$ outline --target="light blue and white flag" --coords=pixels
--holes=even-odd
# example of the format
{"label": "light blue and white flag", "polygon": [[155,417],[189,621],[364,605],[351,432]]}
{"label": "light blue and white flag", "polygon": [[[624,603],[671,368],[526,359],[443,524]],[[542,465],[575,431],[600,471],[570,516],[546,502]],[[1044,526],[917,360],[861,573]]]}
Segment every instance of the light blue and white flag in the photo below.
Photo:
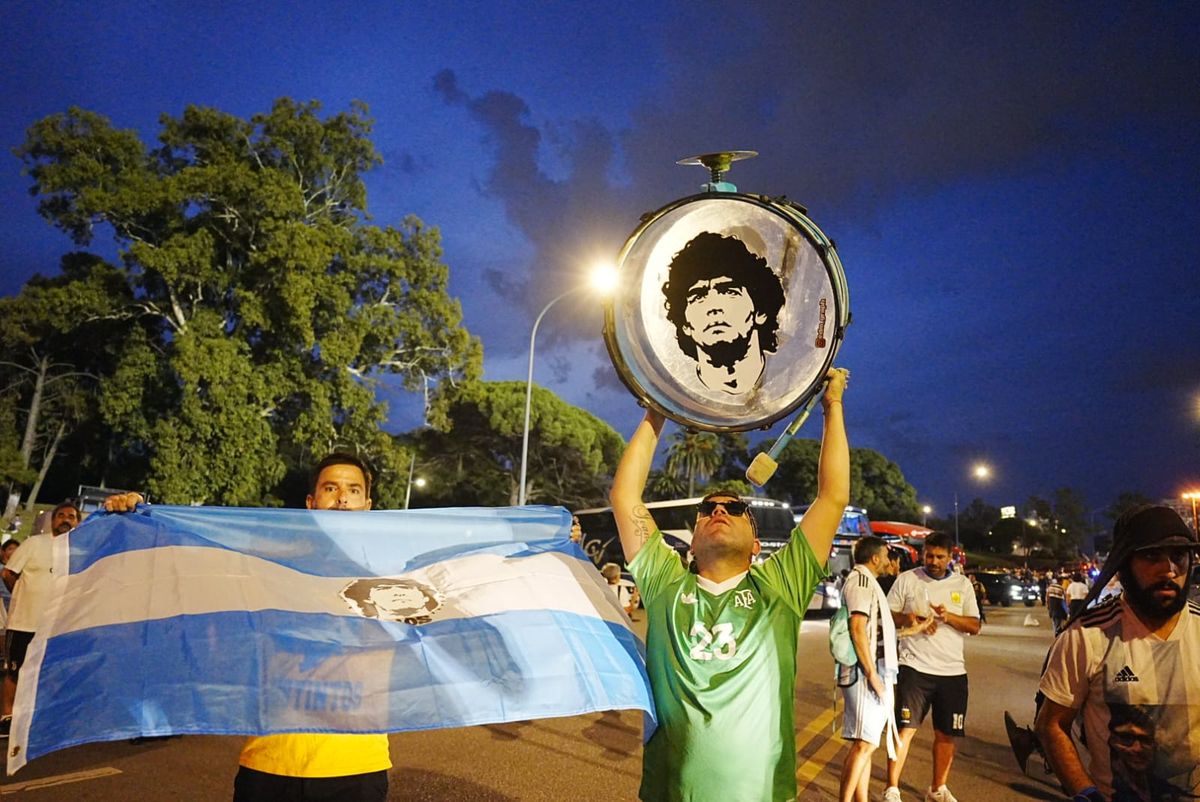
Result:
{"label": "light blue and white flag", "polygon": [[53,602],[47,610],[21,672],[8,756],[9,773],[53,750],[88,742],[188,733],[259,734],[286,732],[394,732],[572,715],[611,709],[642,709],[648,714],[646,736],[653,730],[653,707],[641,645],[612,592],[568,535],[570,515],[560,508],[540,507],[361,512],[145,506],[130,514],[94,516],[67,536],[55,538]]}

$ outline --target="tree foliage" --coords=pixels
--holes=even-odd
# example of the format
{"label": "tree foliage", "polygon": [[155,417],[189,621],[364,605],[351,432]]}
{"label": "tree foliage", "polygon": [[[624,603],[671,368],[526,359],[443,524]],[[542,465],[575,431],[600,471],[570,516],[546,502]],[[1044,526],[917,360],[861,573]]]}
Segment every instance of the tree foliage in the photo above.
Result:
{"label": "tree foliage", "polygon": [[68,254],[63,260],[61,275],[50,278],[34,275],[16,296],[0,299],[0,394],[7,409],[0,422],[0,443],[13,443],[15,460],[0,456],[13,469],[4,471],[9,481],[30,488],[25,502],[30,512],[40,488],[62,447],[77,430],[103,428],[97,419],[95,390],[101,374],[112,366],[120,327],[114,327],[104,314],[112,308],[111,298],[122,296],[117,270],[96,258],[85,254]]}
{"label": "tree foliage", "polygon": [[[179,117],[162,116],[158,144],[152,148],[97,114],[77,108],[35,122],[19,150],[39,201],[39,212],[81,246],[91,245],[100,229],[113,233],[120,256],[119,268],[95,262],[86,280],[109,282],[101,309],[84,310],[81,320],[107,319],[125,325],[114,367],[99,393],[100,414],[123,450],[148,456],[148,489],[163,501],[260,504],[290,467],[302,466],[334,447],[354,449],[376,463],[382,504],[394,503],[407,453],[380,429],[387,410],[373,390],[380,377],[390,374],[411,391],[431,379],[441,388],[473,380],[480,374],[480,344],[462,328],[460,306],[447,293],[438,232],[411,216],[395,227],[369,224],[363,175],[381,162],[369,138],[372,124],[363,105],[322,118],[319,104],[280,99],[269,112],[244,119],[210,108],[188,106]],[[429,416],[435,424],[445,425],[445,398],[436,394]]]}
{"label": "tree foliage", "polygon": [[[448,407],[449,430],[423,429],[407,438],[417,447],[417,471],[430,482],[412,505],[510,505],[517,504],[524,419],[525,385],[522,381],[477,382],[458,392]],[[529,502],[562,505],[572,508],[602,506],[624,444],[619,434],[599,418],[566,402],[549,390],[534,386],[531,401],[526,497]]]}
{"label": "tree foliage", "polygon": [[[869,518],[880,520],[914,520],[917,515],[917,491],[908,483],[899,467],[878,452],[868,448],[853,448],[851,452],[851,504],[867,509]],[[816,497],[820,442],[814,439],[793,439],[785,447],[779,458],[777,470],[766,488],[766,495],[786,501],[794,505],[808,504]]]}
{"label": "tree foliage", "polygon": [[722,442],[715,433],[679,429],[672,433],[667,451],[665,472],[686,483],[687,497],[695,496],[697,484],[705,482],[716,473],[723,463],[725,454]]}
{"label": "tree foliage", "polygon": [[1129,510],[1139,506],[1154,504],[1154,500],[1139,492],[1133,491],[1126,491],[1120,493],[1104,512],[1104,516],[1108,519],[1110,526],[1123,514]]}

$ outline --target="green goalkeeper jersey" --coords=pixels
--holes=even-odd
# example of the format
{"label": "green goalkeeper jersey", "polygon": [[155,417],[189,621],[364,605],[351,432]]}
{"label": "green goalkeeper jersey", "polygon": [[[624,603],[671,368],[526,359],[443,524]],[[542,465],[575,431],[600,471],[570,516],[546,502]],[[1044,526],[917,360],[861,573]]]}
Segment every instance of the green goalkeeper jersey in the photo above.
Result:
{"label": "green goalkeeper jersey", "polygon": [[803,615],[823,568],[798,528],[787,545],[745,574],[718,585],[686,571],[676,553],[662,541],[661,531],[654,534],[629,565],[648,611],[647,660],[659,726],[645,747],[640,797],[647,802],[757,802],[761,800],[791,800],[796,796],[794,714],[797,637]]}

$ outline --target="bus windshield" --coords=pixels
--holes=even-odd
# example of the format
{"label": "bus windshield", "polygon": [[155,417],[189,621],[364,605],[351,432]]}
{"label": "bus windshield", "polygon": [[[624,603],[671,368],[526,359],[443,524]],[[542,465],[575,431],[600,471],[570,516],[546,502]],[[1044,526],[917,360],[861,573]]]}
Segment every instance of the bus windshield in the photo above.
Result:
{"label": "bus windshield", "polygon": [[[614,517],[610,507],[583,510],[576,512],[582,532],[582,548],[597,566],[610,562],[625,564]],[[686,562],[698,505],[702,498],[695,498],[648,502],[647,507],[668,544],[680,552]],[[795,525],[788,503],[773,499],[747,498],[753,513],[764,558],[787,543]]]}

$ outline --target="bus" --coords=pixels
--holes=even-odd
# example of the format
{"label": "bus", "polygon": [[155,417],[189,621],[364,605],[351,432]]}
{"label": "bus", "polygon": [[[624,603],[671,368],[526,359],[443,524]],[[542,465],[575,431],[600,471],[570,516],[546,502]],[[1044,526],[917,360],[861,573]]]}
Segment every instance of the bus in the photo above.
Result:
{"label": "bus", "polygon": [[[575,513],[582,531],[581,548],[598,567],[610,562],[625,566],[615,520],[610,507],[580,510]],[[692,537],[692,531],[701,497],[648,502],[645,505],[663,534],[665,542],[679,553],[685,565],[691,560],[688,555]],[[788,503],[773,499],[746,497],[753,512],[762,549],[757,559],[761,561],[787,543],[795,523]]]}

